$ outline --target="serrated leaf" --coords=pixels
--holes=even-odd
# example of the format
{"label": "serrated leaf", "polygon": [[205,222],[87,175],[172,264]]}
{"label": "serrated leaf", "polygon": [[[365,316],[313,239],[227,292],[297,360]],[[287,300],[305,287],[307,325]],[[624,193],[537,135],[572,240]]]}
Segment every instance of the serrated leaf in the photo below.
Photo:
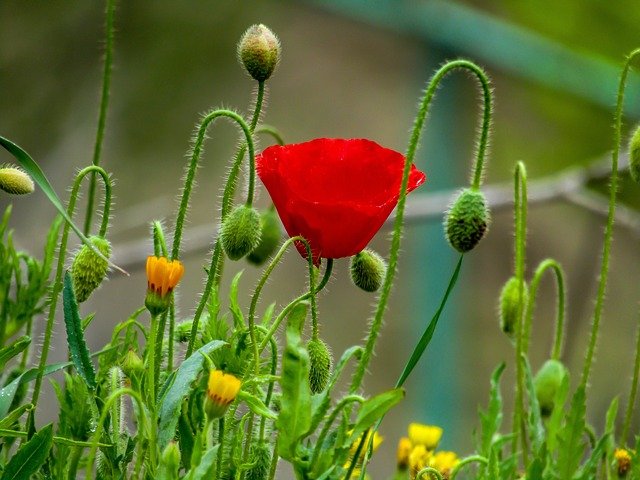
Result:
{"label": "serrated leaf", "polygon": [[286,347],[283,355],[281,384],[282,388],[281,409],[276,422],[276,426],[279,432],[278,443],[278,454],[286,460],[293,461],[296,457],[296,450],[299,440],[309,429],[311,418],[311,394],[308,382],[309,368],[309,356],[301,341],[301,332],[307,313],[308,303],[301,302],[294,307],[289,315],[286,333]]}
{"label": "serrated leaf", "polygon": [[363,402],[360,408],[352,431],[349,437],[343,445],[343,447],[351,446],[366,430],[370,428],[394,406],[398,404],[405,396],[404,390],[400,388],[396,388],[382,393]]}
{"label": "serrated leaf", "polygon": [[21,337],[9,345],[0,349],[0,372],[4,369],[5,364],[14,357],[21,353],[29,346],[31,342],[31,338],[25,335]]}
{"label": "serrated leaf", "polygon": [[607,443],[609,439],[609,434],[605,433],[598,441],[590,456],[581,468],[578,474],[574,475],[573,480],[591,480],[596,478],[597,469],[604,455]]}
{"label": "serrated leaf", "polygon": [[546,426],[547,430],[547,446],[548,450],[552,455],[555,453],[558,446],[558,433],[561,427],[563,418],[565,414],[564,409],[569,390],[569,375],[566,373],[554,398],[554,408],[548,421]]}
{"label": "serrated leaf", "polygon": [[586,400],[585,386],[579,386],[572,399],[570,410],[566,418],[565,424],[558,434],[558,448],[557,471],[560,480],[571,480],[577,470],[583,455],[585,448],[585,444],[583,437],[585,426]]}
{"label": "serrated leaf", "polygon": [[486,457],[490,455],[491,446],[494,436],[499,430],[502,423],[503,416],[502,409],[502,398],[500,388],[500,379],[505,369],[506,365],[503,361],[494,371],[491,377],[490,386],[490,397],[488,407],[486,412],[480,411],[479,413],[481,425],[480,453]]}
{"label": "serrated leaf", "polygon": [[95,390],[96,386],[95,372],[86,343],[82,326],[82,320],[79,313],[70,273],[66,271],[64,276],[63,297],[63,308],[65,325],[70,356],[76,369],[91,390]]}
{"label": "serrated leaf", "polygon": [[237,396],[240,400],[244,401],[252,412],[262,417],[268,418],[274,420],[277,418],[276,413],[269,409],[260,399],[253,395],[243,390],[239,391]]}
{"label": "serrated leaf", "polygon": [[49,424],[36,433],[30,440],[21,446],[6,466],[0,480],[27,480],[40,469],[46,460],[53,442],[53,433],[52,424]]}
{"label": "serrated leaf", "polygon": [[238,302],[238,292],[239,282],[242,275],[244,271],[239,271],[234,277],[230,285],[230,290],[229,294],[230,306],[229,308],[232,314],[234,323],[234,327],[237,329],[241,329],[245,328],[245,322],[243,314]]}
{"label": "serrated leaf", "polygon": [[29,403],[18,407],[11,412],[3,418],[0,422],[0,429],[7,429],[11,427],[24,413],[33,409],[33,404]]}
{"label": "serrated leaf", "polygon": [[540,406],[536,394],[530,365],[527,358],[523,355],[520,360],[523,364],[525,376],[529,405],[528,425],[529,435],[532,444],[532,448],[535,452],[540,450],[545,437],[544,427],[542,422]]}
{"label": "serrated leaf", "polygon": [[526,476],[527,480],[543,480],[543,473],[547,465],[548,460],[548,456],[547,452],[546,443],[543,443],[540,449],[536,453],[534,458],[529,465],[527,469],[527,474]]}
{"label": "serrated leaf", "polygon": [[193,383],[201,372],[203,367],[203,354],[208,354],[215,350],[223,346],[227,343],[219,340],[215,340],[205,345],[196,351],[180,365],[176,373],[175,378],[167,390],[159,407],[160,416],[158,437],[159,449],[162,451],[174,436],[181,411],[181,407],[183,400],[187,397],[191,390]]}

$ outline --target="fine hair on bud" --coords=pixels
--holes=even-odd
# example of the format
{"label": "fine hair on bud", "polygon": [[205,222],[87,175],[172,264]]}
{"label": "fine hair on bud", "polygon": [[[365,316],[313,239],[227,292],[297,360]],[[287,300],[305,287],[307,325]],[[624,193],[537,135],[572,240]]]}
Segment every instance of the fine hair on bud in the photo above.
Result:
{"label": "fine hair on bud", "polygon": [[86,244],[82,246],[73,259],[71,267],[71,275],[75,294],[78,302],[81,303],[87,300],[93,291],[98,288],[106,276],[108,269],[108,263],[105,259],[109,258],[111,254],[111,245],[105,238],[98,236],[92,236],[87,240],[104,256],[105,260],[99,256]]}
{"label": "fine hair on bud", "polygon": [[523,281],[523,296],[522,307],[520,307],[520,287],[518,279],[513,275],[504,285],[501,291],[499,299],[499,310],[500,326],[501,330],[511,338],[514,337],[519,320],[518,316],[522,316],[528,301],[528,285]]}
{"label": "fine hair on bud", "polygon": [[640,124],[635,130],[630,140],[629,145],[629,170],[631,178],[637,183],[640,183]]}
{"label": "fine hair on bud", "polygon": [[484,236],[488,228],[490,217],[484,194],[478,190],[468,188],[462,190],[449,209],[445,217],[445,236],[452,247],[460,253],[465,253],[473,249],[480,241]]}
{"label": "fine hair on bud", "polygon": [[387,267],[386,263],[382,257],[372,250],[366,249],[352,257],[350,263],[350,271],[352,282],[361,289],[367,292],[374,292],[378,290],[382,284],[386,273]]}
{"label": "fine hair on bud", "polygon": [[547,360],[536,374],[533,381],[535,390],[535,394],[539,404],[541,415],[545,417],[550,416],[553,411],[556,396],[568,371],[560,361],[553,359]]}
{"label": "fine hair on bud", "polygon": [[223,250],[231,260],[239,260],[248,254],[256,248],[260,241],[261,235],[260,226],[260,215],[254,208],[244,205],[236,207],[227,217],[222,224],[220,231],[220,238]]}
{"label": "fine hair on bud", "polygon": [[247,255],[247,260],[254,265],[261,265],[267,261],[279,246],[282,237],[280,225],[275,209],[270,208],[260,214],[261,236],[260,241],[256,247]]}
{"label": "fine hair on bud", "polygon": [[257,24],[248,28],[242,36],[238,44],[238,58],[245,68],[251,77],[260,82],[266,81],[273,73],[280,59],[281,49],[280,43],[276,35],[267,27],[261,24]]}
{"label": "fine hair on bud", "polygon": [[331,352],[325,342],[318,338],[314,338],[308,342],[307,349],[309,356],[310,367],[309,374],[309,385],[312,393],[316,394],[322,392],[326,388],[331,372],[333,361]]}
{"label": "fine hair on bud", "polygon": [[250,459],[253,464],[253,467],[249,468],[245,476],[246,480],[267,480],[271,463],[271,453],[269,444],[263,440],[258,443],[251,446],[250,453]]}
{"label": "fine hair on bud", "polygon": [[0,167],[0,189],[10,194],[17,195],[23,195],[32,193],[35,187],[32,179],[28,174],[18,167],[8,165]]}

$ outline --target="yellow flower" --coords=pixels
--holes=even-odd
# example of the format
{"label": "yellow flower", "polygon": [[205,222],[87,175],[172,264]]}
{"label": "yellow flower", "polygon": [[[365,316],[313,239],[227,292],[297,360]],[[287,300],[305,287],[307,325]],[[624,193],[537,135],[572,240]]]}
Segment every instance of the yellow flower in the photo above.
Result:
{"label": "yellow flower", "polygon": [[415,479],[419,471],[430,465],[429,464],[430,460],[432,456],[432,452],[428,450],[424,445],[421,444],[414,447],[409,455],[410,478]]}
{"label": "yellow flower", "polygon": [[410,439],[406,437],[402,437],[399,441],[397,449],[397,468],[400,470],[406,470],[409,464],[409,458],[412,448],[412,444]]}
{"label": "yellow flower", "polygon": [[[375,452],[384,439],[381,435],[376,432],[373,433],[372,451]],[[354,456],[360,443],[362,439],[362,435],[360,435],[355,442],[351,445],[349,455],[350,453],[350,458]],[[363,449],[360,453],[359,462],[363,461],[365,448],[366,448],[371,440],[371,430],[369,430]]]}
{"label": "yellow flower", "polygon": [[460,461],[455,453],[450,451],[440,451],[435,453],[431,459],[429,465],[430,466],[436,469],[445,476],[449,475],[451,471]]}
{"label": "yellow flower", "polygon": [[437,426],[425,425],[417,423],[410,423],[408,430],[409,437],[413,445],[424,445],[427,450],[434,450],[437,446],[442,436],[443,430]]}
{"label": "yellow flower", "polygon": [[616,464],[615,467],[616,468],[618,477],[621,478],[625,477],[631,467],[631,456],[628,450],[621,448],[617,448],[614,452],[614,456]]}
{"label": "yellow flower", "polygon": [[169,260],[165,257],[148,256],[146,264],[146,271],[148,284],[145,305],[152,315],[158,315],[165,312],[169,307],[171,299],[170,294],[178,283],[183,275],[184,271],[184,267],[179,260]]}
{"label": "yellow flower", "polygon": [[241,387],[241,380],[231,374],[224,373],[222,370],[211,370],[209,377],[205,401],[205,411],[210,418],[219,418],[224,415],[228,407],[235,399]]}

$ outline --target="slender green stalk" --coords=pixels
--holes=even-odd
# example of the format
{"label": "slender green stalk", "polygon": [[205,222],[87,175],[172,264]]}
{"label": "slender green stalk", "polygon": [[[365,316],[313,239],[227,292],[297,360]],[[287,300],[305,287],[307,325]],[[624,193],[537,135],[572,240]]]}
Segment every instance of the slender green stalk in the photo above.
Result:
{"label": "slender green stalk", "polygon": [[[270,372],[272,376],[276,377],[278,362],[278,351],[277,344],[273,336],[270,340],[271,359],[270,364],[271,369]],[[273,392],[275,380],[269,382],[264,402],[265,405],[268,409]],[[261,417],[259,435],[259,440],[263,442],[265,435],[266,417]],[[267,333],[267,329],[262,326],[257,326],[258,329],[265,334]]]}
{"label": "slender green stalk", "polygon": [[626,82],[632,61],[640,53],[640,49],[635,49],[627,57],[621,74],[617,96],[616,110],[614,116],[614,144],[612,154],[612,167],[610,183],[610,193],[608,213],[603,246],[602,261],[598,289],[594,311],[590,336],[581,379],[581,386],[586,388],[588,384],[596,345],[598,336],[608,276],[610,256],[618,186],[618,163],[622,133],[622,114]]}
{"label": "slender green stalk", "polygon": [[82,456],[84,449],[85,448],[77,446],[73,448],[69,464],[68,472],[67,476],[68,480],[77,480],[77,472],[78,466]]}
{"label": "slender green stalk", "polygon": [[218,438],[218,443],[219,445],[217,455],[217,459],[216,472],[217,478],[222,478],[221,473],[222,469],[223,449],[224,445],[225,425],[224,416],[219,419]]}
{"label": "slender green stalk", "polygon": [[156,357],[157,337],[159,336],[158,327],[158,315],[151,315],[150,332],[146,347],[147,373],[148,382],[146,388],[149,397],[147,402],[151,407],[155,406],[157,392],[156,387]]}
{"label": "slender green stalk", "polygon": [[451,471],[449,478],[449,480],[454,480],[457,475],[461,470],[461,469],[470,464],[475,463],[480,463],[484,465],[488,465],[488,461],[486,458],[479,455],[472,455],[461,460]]}
{"label": "slender green stalk", "polygon": [[154,389],[156,393],[158,393],[160,373],[163,356],[163,342],[168,312],[166,312],[161,315],[157,324],[157,330],[155,333],[154,360]]}
{"label": "slender green stalk", "polygon": [[489,131],[491,123],[492,103],[490,84],[487,76],[482,69],[473,63],[465,60],[455,60],[447,63],[436,72],[428,84],[417,115],[415,119],[412,133],[409,141],[398,201],[389,257],[388,267],[374,316],[369,332],[363,355],[353,376],[350,390],[351,394],[359,389],[373,355],[396,272],[402,233],[406,200],[406,194],[410,169],[413,162],[430,105],[441,80],[450,72],[459,69],[466,69],[471,71],[478,79],[481,85],[484,100],[482,124],[475,159],[472,181],[473,188],[478,189],[481,183],[484,165],[484,159],[487,148]]}
{"label": "slender green stalk", "polygon": [[[113,62],[114,38],[115,0],[106,0],[105,46],[102,87],[97,129],[92,165],[99,167],[106,122],[106,118],[109,102],[110,87]],[[87,208],[84,227],[84,235],[87,236],[91,229],[96,183],[95,174],[92,174],[89,187]]]}
{"label": "slender green stalk", "polygon": [[[69,231],[69,223],[65,222],[58,252],[58,259],[55,277],[51,290],[51,294],[49,302],[49,308],[39,366],[31,402],[35,408],[30,411],[27,424],[29,432],[34,432],[35,411],[39,398],[44,372],[46,366],[51,340],[58,298],[62,289],[62,278],[66,256]],[[100,233],[106,235],[111,202],[111,181],[108,175],[100,166],[90,166],[81,170],[76,176],[72,188],[67,209],[68,216],[73,218],[81,181],[90,173],[98,173],[104,182],[105,190],[104,210]]]}
{"label": "slender green stalk", "polygon": [[441,473],[436,469],[432,467],[425,467],[424,469],[420,470],[416,476],[416,480],[420,480],[422,479],[424,475],[429,475],[430,477],[434,477],[438,480],[443,480],[443,477]]}
{"label": "slender green stalk", "polygon": [[274,480],[276,472],[279,459],[279,455],[277,454],[278,448],[278,438],[280,437],[276,437],[273,448],[272,456],[272,460],[269,472],[269,475],[267,480]]}
{"label": "slender green stalk", "polygon": [[514,403],[512,429],[513,433],[512,444],[512,452],[517,452],[520,433],[523,446],[522,450],[525,465],[527,464],[526,433],[524,422],[524,405],[525,373],[522,361],[523,347],[523,335],[524,329],[523,320],[525,293],[525,269],[526,241],[527,209],[527,181],[526,168],[522,162],[518,162],[515,169],[514,176],[515,254],[515,277],[518,282],[518,303],[515,328],[516,334],[515,340],[516,392]]}
{"label": "slender green stalk", "polygon": [[285,143],[282,135],[278,129],[272,126],[268,125],[262,125],[255,129],[255,134],[259,134],[264,133],[269,135],[274,138],[274,139],[278,145],[283,146]]}
{"label": "slender green stalk", "polygon": [[552,259],[545,259],[540,263],[535,272],[530,286],[527,306],[524,321],[524,328],[522,342],[522,350],[525,357],[528,353],[532,325],[533,313],[536,302],[538,288],[544,274],[547,270],[551,270],[555,274],[557,290],[557,311],[553,346],[551,354],[551,359],[560,360],[564,341],[566,291],[565,287],[564,272],[561,265],[556,261]]}
{"label": "slender green stalk", "polygon": [[625,413],[622,433],[620,438],[620,442],[622,445],[626,445],[634,410],[640,373],[640,320],[638,323],[638,329],[636,339],[636,346],[634,367],[633,376]]}

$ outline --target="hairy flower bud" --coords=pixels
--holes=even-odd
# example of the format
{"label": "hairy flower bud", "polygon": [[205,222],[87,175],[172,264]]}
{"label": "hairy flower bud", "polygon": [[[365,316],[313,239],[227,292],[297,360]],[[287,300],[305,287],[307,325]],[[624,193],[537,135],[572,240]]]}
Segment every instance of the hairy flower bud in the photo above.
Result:
{"label": "hairy flower bud", "polygon": [[256,445],[252,445],[250,452],[250,459],[254,466],[248,469],[245,475],[246,480],[267,480],[271,463],[271,454],[268,442],[261,441]]}
{"label": "hairy flower bud", "polygon": [[309,341],[307,345],[307,349],[309,356],[310,365],[309,376],[309,384],[312,393],[320,393],[325,389],[330,376],[333,361],[331,352],[325,342],[318,338],[316,338]]}
{"label": "hairy flower bud", "polygon": [[544,416],[550,416],[554,407],[554,400],[565,376],[568,374],[566,369],[560,361],[552,359],[548,359],[542,366],[535,376],[533,381],[535,389],[535,393],[540,407],[541,414]]}
{"label": "hairy flower bud", "polygon": [[462,253],[470,251],[478,244],[485,234],[487,230],[489,222],[489,212],[486,204],[486,200],[483,193],[477,190],[469,189],[465,189],[460,192],[457,198],[450,207],[445,217],[445,232],[447,240],[453,248]]}
{"label": "hairy flower bud", "polygon": [[367,249],[357,254],[351,258],[350,268],[351,278],[355,285],[365,291],[370,292],[374,292],[379,289],[383,281],[386,272],[387,266],[383,258],[375,252]]}
{"label": "hairy flower bud", "polygon": [[[104,259],[100,257],[88,245],[83,245],[75,256],[71,266],[71,275],[75,294],[78,302],[81,303],[87,300],[93,291],[98,288],[106,276],[108,268],[108,262]],[[106,239],[99,236],[92,236],[88,239],[94,247],[107,259],[111,256],[111,245]]]}
{"label": "hairy flower bud", "polygon": [[122,370],[127,377],[131,378],[136,376],[142,373],[144,369],[144,365],[143,361],[137,353],[133,349],[129,349],[127,353],[121,363]]}
{"label": "hairy flower bud", "polygon": [[163,451],[161,456],[158,478],[169,480],[177,480],[179,477],[179,473],[181,457],[180,450],[176,442],[170,441]]}
{"label": "hairy flower bud", "polygon": [[209,376],[204,405],[204,410],[210,419],[223,417],[228,407],[235,399],[241,387],[241,380],[233,375],[219,370],[211,370]]}
{"label": "hairy flower bud", "polygon": [[238,260],[245,256],[256,248],[260,241],[261,236],[260,225],[260,216],[254,208],[244,205],[236,207],[227,217],[222,224],[220,231],[220,237],[223,250],[231,260]]}
{"label": "hairy flower bud", "polygon": [[630,140],[629,147],[629,168],[630,174],[632,178],[636,183],[640,183],[640,126],[638,126],[635,131]]}
{"label": "hairy flower bud", "polygon": [[277,65],[280,59],[281,49],[279,41],[275,34],[266,26],[259,24],[248,28],[241,38],[238,44],[238,57],[251,77],[258,81],[262,82],[266,80],[271,76]]}
{"label": "hairy flower bud", "polygon": [[501,330],[511,338],[515,335],[517,326],[519,321],[518,315],[522,316],[525,307],[528,301],[528,287],[525,281],[523,287],[523,295],[522,310],[519,310],[520,306],[520,288],[518,279],[514,276],[505,283],[500,294],[499,301],[499,308],[500,326]]}
{"label": "hairy flower bud", "polygon": [[260,214],[261,237],[259,243],[247,256],[247,260],[252,264],[259,265],[263,264],[276,250],[280,242],[282,237],[280,225],[275,209],[271,208]]}
{"label": "hairy flower bud", "polygon": [[28,174],[19,168],[11,166],[6,166],[1,168],[0,169],[0,189],[10,194],[20,195],[29,194],[34,191],[34,182]]}

